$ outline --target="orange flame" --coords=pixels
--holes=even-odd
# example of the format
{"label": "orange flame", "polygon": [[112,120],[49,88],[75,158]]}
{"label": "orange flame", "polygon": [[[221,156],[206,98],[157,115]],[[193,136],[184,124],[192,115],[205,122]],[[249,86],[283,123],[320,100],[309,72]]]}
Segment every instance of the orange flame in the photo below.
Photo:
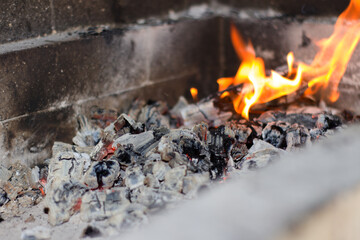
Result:
{"label": "orange flame", "polygon": [[191,87],[190,92],[194,101],[197,101],[198,97],[197,98],[198,94],[198,90],[196,88],[192,88]]}
{"label": "orange flame", "polygon": [[[360,39],[360,0],[352,0],[347,8],[339,17],[335,25],[334,32],[329,38],[321,40],[318,44],[320,48],[311,65],[307,65],[301,62],[297,63],[297,67],[294,67],[294,55],[291,51],[287,56],[288,68],[288,73],[287,78],[272,70],[270,76],[266,76],[264,63],[262,59],[256,56],[251,42],[245,43],[235,27],[231,25],[231,37],[232,43],[237,54],[242,61],[240,66],[235,76],[231,78],[221,78],[217,80],[219,87],[219,91],[223,91],[232,85],[245,84],[241,92],[236,95],[233,99],[234,109],[245,118],[249,119],[249,111],[252,106],[257,103],[265,103],[280,97],[295,92],[302,84],[307,84],[308,88],[305,92],[305,95],[312,95],[319,92],[322,98],[327,98],[330,102],[335,102],[339,96],[337,89],[340,81],[345,71],[352,54]],[[295,74],[294,80],[289,78]],[[222,96],[229,95],[225,91]]]}

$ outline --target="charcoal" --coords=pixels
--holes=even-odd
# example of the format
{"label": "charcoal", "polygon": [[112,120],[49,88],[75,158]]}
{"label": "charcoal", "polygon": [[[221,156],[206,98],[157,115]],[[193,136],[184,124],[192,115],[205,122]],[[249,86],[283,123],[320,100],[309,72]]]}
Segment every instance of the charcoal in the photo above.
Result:
{"label": "charcoal", "polygon": [[174,130],[171,130],[170,133],[162,137],[159,143],[157,150],[160,154],[163,161],[169,161],[170,166],[174,167],[181,165],[186,165],[188,169],[194,172],[203,171],[209,171],[211,164],[209,151],[205,145],[193,131],[186,129],[178,129]]}
{"label": "charcoal", "polygon": [[87,187],[79,182],[71,180],[69,181],[56,180],[51,182],[48,182],[46,186],[47,190],[47,194],[45,199],[46,205],[49,209],[49,214],[48,212],[49,219],[49,223],[53,225],[58,225],[64,222],[68,221],[71,216],[80,209],[81,198],[83,194],[87,191]]}
{"label": "charcoal", "polygon": [[151,174],[147,174],[144,180],[144,185],[148,187],[148,188],[152,188],[156,189],[160,188],[160,183],[158,179]]}
{"label": "charcoal", "polygon": [[131,145],[118,145],[118,146],[112,158],[111,159],[118,161],[121,166],[128,166],[138,161],[138,155],[135,154],[133,150],[133,146]]}
{"label": "charcoal", "polygon": [[68,181],[72,180],[81,181],[84,172],[89,168],[90,164],[90,158],[88,154],[83,154],[71,152],[63,152],[58,154],[50,160],[49,169],[49,182],[57,180],[64,180]]}
{"label": "charcoal", "polygon": [[88,237],[91,238],[101,237],[102,235],[101,231],[96,227],[94,226],[90,226],[91,225],[87,226],[83,231],[82,236],[84,238]]}
{"label": "charcoal", "polygon": [[29,190],[19,194],[16,200],[18,202],[19,206],[25,209],[31,206],[35,205],[40,202],[41,199],[39,191]]}
{"label": "charcoal", "polygon": [[137,100],[133,101],[131,105],[129,110],[128,111],[128,116],[136,121],[138,121],[138,117],[142,109],[146,104],[146,101],[145,101],[141,99],[135,99]]}
{"label": "charcoal", "polygon": [[293,124],[286,132],[286,146],[287,144],[286,150],[291,151],[289,150],[293,150],[295,147],[299,147],[305,145],[307,146],[311,144],[311,139],[310,134],[307,128],[301,125],[295,124]]}
{"label": "charcoal", "polygon": [[320,138],[322,136],[323,132],[324,131],[319,130],[321,129],[315,128],[313,130],[312,128],[309,132],[311,139],[312,140],[316,140]]}
{"label": "charcoal", "polygon": [[210,171],[212,179],[215,179],[223,175],[229,159],[231,158],[230,155],[231,148],[235,141],[235,133],[229,128],[225,126],[221,126],[219,127],[210,129],[207,140],[207,144],[209,148],[210,154],[210,160],[212,164]]}
{"label": "charcoal", "polygon": [[6,182],[7,181],[11,178],[12,175],[11,171],[10,171],[6,168],[1,165],[0,166],[0,181]]}
{"label": "charcoal", "polygon": [[69,144],[55,141],[53,146],[52,149],[52,155],[54,156],[61,152],[73,152],[90,154],[93,149],[93,147],[81,147],[74,145]]}
{"label": "charcoal", "polygon": [[153,167],[156,162],[162,160],[147,159],[143,167],[142,171],[144,175],[151,174],[153,173]]}
{"label": "charcoal", "polygon": [[14,200],[19,196],[17,195],[25,189],[21,186],[19,186],[13,185],[10,181],[4,182],[0,181],[0,186],[6,193],[8,199],[10,200]]}
{"label": "charcoal", "polygon": [[158,144],[158,142],[154,135],[154,131],[148,131],[138,134],[125,134],[115,140],[112,144],[113,148],[117,148],[120,146],[127,146],[131,145],[132,147],[131,148],[133,152],[137,155],[145,156],[149,151],[155,148]]}
{"label": "charcoal", "polygon": [[105,219],[111,217],[124,210],[130,203],[126,196],[127,196],[127,190],[124,188],[113,188],[111,189],[107,189],[104,191],[97,190],[88,192],[82,197],[82,202],[80,210],[80,215],[82,220],[87,221],[97,220],[97,221]]}
{"label": "charcoal", "polygon": [[177,120],[178,125],[182,125],[184,123],[180,122],[182,121],[181,114],[181,110],[185,108],[189,105],[186,99],[182,96],[180,96],[178,101],[169,112],[170,112],[170,115],[172,118]]}
{"label": "charcoal", "polygon": [[231,118],[232,114],[231,112],[223,112],[219,111],[219,109],[214,106],[214,100],[200,102],[196,104],[191,104],[180,110],[181,118],[183,122],[185,127],[191,127],[201,122],[204,122],[212,126],[218,126],[225,123],[227,120]]}
{"label": "charcoal", "polygon": [[210,175],[207,171],[207,173],[197,174],[192,174],[184,177],[183,180],[183,186],[182,193],[186,194],[184,195],[192,196],[196,195],[196,194],[201,187],[209,183],[210,179]]}
{"label": "charcoal", "polygon": [[131,197],[130,197],[132,202],[141,204],[141,205],[145,206],[150,209],[156,209],[165,207],[166,205],[178,202],[184,198],[183,195],[176,191],[161,189],[156,189],[144,187],[141,187],[131,192]]}
{"label": "charcoal", "polygon": [[164,126],[160,126],[159,128],[155,128],[154,131],[153,135],[158,142],[161,138],[162,137],[170,132],[169,128]]}
{"label": "charcoal", "polygon": [[129,116],[125,114],[121,114],[117,119],[117,120],[104,129],[104,132],[102,140],[105,143],[111,142],[115,139],[127,133],[136,134],[140,133],[144,131],[144,127],[142,123],[137,122],[134,120]]}
{"label": "charcoal", "polygon": [[238,162],[239,161],[248,153],[248,149],[246,145],[240,142],[236,142],[233,146],[231,150],[230,154],[234,162]]}
{"label": "charcoal", "polygon": [[186,166],[180,166],[175,168],[174,168],[166,172],[164,180],[164,186],[166,190],[181,192],[183,185],[183,179],[186,174]]}
{"label": "charcoal", "polygon": [[97,106],[92,106],[90,109],[90,114],[91,122],[95,125],[101,128],[104,128],[109,125],[116,120],[119,115],[117,111],[112,109],[104,109]]}
{"label": "charcoal", "polygon": [[244,124],[241,124],[236,121],[231,121],[226,123],[226,127],[230,128],[233,132],[234,132],[236,141],[242,143],[247,143],[248,141],[248,139],[252,132],[252,129]]}
{"label": "charcoal", "polygon": [[158,161],[153,164],[152,173],[157,180],[159,181],[163,181],[165,177],[165,175],[170,169],[169,165],[162,161]]}
{"label": "charcoal", "polygon": [[269,143],[278,148],[286,148],[286,132],[290,125],[289,123],[281,121],[277,121],[279,122],[269,122],[263,130],[262,135],[263,140]]}
{"label": "charcoal", "polygon": [[291,125],[296,123],[305,126],[306,128],[311,129],[315,127],[317,119],[313,114],[303,113],[296,113],[286,114],[285,112],[275,111],[268,111],[264,113],[257,119],[257,120],[265,124],[267,124],[271,122],[279,122],[279,121],[288,123]]}
{"label": "charcoal", "polygon": [[192,128],[192,130],[196,135],[197,133],[197,135],[201,141],[205,142],[207,140],[208,130],[209,129],[208,124],[207,124],[203,122],[201,123],[200,123],[196,125]]}
{"label": "charcoal", "polygon": [[101,133],[100,129],[97,127],[92,126],[91,124],[85,116],[81,115],[80,114],[77,118],[78,126],[78,130],[75,137],[72,140],[75,145],[82,147],[94,146],[100,141],[100,137]]}
{"label": "charcoal", "polygon": [[92,189],[101,188],[108,188],[113,186],[114,182],[118,179],[120,172],[120,167],[117,161],[109,160],[107,161],[97,162],[93,162],[90,167],[86,172],[84,176],[83,181],[88,187]]}
{"label": "charcoal", "polygon": [[7,203],[9,200],[9,199],[6,192],[4,192],[6,191],[0,188],[0,207]]}
{"label": "charcoal", "polygon": [[257,119],[259,121],[265,124],[272,122],[274,122],[281,118],[285,118],[286,117],[286,113],[285,112],[275,111],[266,111],[260,115]]}
{"label": "charcoal", "polygon": [[147,213],[147,208],[144,206],[140,204],[135,203],[131,203],[122,211],[118,213],[112,217],[108,221],[110,225],[119,229],[125,229],[134,228],[142,225],[148,222]]}
{"label": "charcoal", "polygon": [[107,149],[111,143],[106,143],[106,144],[102,141],[100,141],[92,150],[90,154],[91,159],[96,161],[100,161],[104,159],[108,154],[108,150]]}
{"label": "charcoal", "polygon": [[142,108],[140,113],[138,117],[138,121],[144,124],[146,130],[152,130],[156,129],[160,127],[164,127],[169,128],[170,126],[170,121],[169,117],[163,115],[164,113],[168,111],[167,105],[163,102],[153,102],[155,103],[148,104]]}
{"label": "charcoal", "polygon": [[14,186],[20,187],[21,188],[25,190],[31,187],[36,187],[36,183],[34,182],[32,182],[31,169],[27,166],[23,165],[19,163],[17,163],[10,166],[9,169],[12,174],[11,178],[8,181]]}
{"label": "charcoal", "polygon": [[154,162],[159,161],[161,160],[161,156],[160,154],[156,152],[156,149],[155,151],[151,151],[146,157],[146,160],[147,162],[150,161]]}
{"label": "charcoal", "polygon": [[47,228],[42,226],[38,226],[36,227],[31,229],[27,229],[22,232],[21,235],[21,239],[24,240],[47,240],[51,238],[51,233],[50,229]]}
{"label": "charcoal", "polygon": [[133,166],[135,167],[128,167],[125,172],[125,185],[131,190],[132,190],[139,187],[144,185],[144,181],[145,177],[141,170],[142,169],[138,166]]}
{"label": "charcoal", "polygon": [[236,168],[238,169],[245,170],[255,170],[266,166],[273,161],[280,158],[278,157],[285,152],[284,150],[274,147],[273,145],[261,140],[255,139],[253,145],[249,150],[248,154],[240,161],[236,164]]}
{"label": "charcoal", "polygon": [[342,123],[340,117],[338,117],[338,116],[326,113],[318,115],[318,117],[316,123],[316,127],[321,130],[324,131],[328,130],[329,129],[333,129],[341,125]]}

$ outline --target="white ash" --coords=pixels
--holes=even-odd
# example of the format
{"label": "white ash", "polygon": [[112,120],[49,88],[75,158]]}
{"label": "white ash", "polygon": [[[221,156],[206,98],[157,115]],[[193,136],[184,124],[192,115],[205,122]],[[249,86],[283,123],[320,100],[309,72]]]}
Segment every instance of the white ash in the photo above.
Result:
{"label": "white ash", "polygon": [[50,229],[47,228],[42,226],[37,226],[37,227],[30,229],[24,230],[21,235],[21,239],[24,240],[49,240],[51,237],[51,233]]}
{"label": "white ash", "polygon": [[125,186],[132,190],[139,187],[144,185],[144,181],[145,177],[139,166],[134,166],[136,167],[128,167],[125,172]]}
{"label": "white ash", "polygon": [[104,191],[96,190],[85,193],[82,199],[81,207],[80,211],[81,219],[89,222],[93,220],[103,220],[125,211],[126,207],[131,203],[126,196],[128,190],[125,188],[114,188],[112,189],[108,189]]}
{"label": "white ash", "polygon": [[211,100],[210,101],[200,102],[196,104],[192,104],[188,105],[180,110],[180,115],[182,120],[185,127],[191,127],[199,123],[204,122],[216,126],[218,126],[222,124],[226,124],[224,123],[233,116],[231,112],[222,112],[217,108],[214,106],[214,102],[215,101]]}
{"label": "white ash", "polygon": [[90,123],[86,117],[82,115],[78,115],[80,116],[77,118],[78,124],[78,130],[75,137],[72,140],[77,146],[82,147],[92,146],[96,145],[97,142],[99,142],[101,135],[101,130]]}
{"label": "white ash", "polygon": [[266,166],[273,161],[279,159],[280,155],[284,153],[285,151],[281,149],[277,148],[270,144],[264,141],[255,139],[253,145],[249,150],[248,154],[242,160],[237,163],[237,168],[241,170],[254,170],[265,167]]}

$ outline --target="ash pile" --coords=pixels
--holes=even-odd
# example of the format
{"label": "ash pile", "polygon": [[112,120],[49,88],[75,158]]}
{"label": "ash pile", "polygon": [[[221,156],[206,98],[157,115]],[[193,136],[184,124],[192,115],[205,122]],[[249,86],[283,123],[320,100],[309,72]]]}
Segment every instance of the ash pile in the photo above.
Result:
{"label": "ash pile", "polygon": [[[33,183],[32,191],[37,193],[38,198],[33,197],[31,204],[36,204],[37,199],[42,199],[41,190],[45,196],[49,223],[59,225],[67,221],[75,214],[79,214],[82,221],[88,222],[102,234],[107,235],[105,229],[111,228],[120,231],[140,226],[148,222],[154,212],[176,206],[179,202],[197,197],[199,193],[235,175],[243,174],[266,166],[287,151],[296,151],[345,127],[347,123],[357,122],[358,117],[348,112],[331,112],[315,107],[298,107],[280,111],[266,111],[250,121],[240,119],[234,112],[221,110],[213,98],[190,105],[182,96],[171,110],[164,102],[151,102],[135,101],[131,108],[124,115],[94,107],[90,119],[83,116],[78,116],[78,130],[72,144],[55,142],[53,148],[53,158],[46,160],[46,166],[32,171]],[[2,213],[11,211],[12,203],[21,200],[21,195],[12,193],[6,185],[12,179],[7,171],[7,180],[0,187],[0,202]]]}

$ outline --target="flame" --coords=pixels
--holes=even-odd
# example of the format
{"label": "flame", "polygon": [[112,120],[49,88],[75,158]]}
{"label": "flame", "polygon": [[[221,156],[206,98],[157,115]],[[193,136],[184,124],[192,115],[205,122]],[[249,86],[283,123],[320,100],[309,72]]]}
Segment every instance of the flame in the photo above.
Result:
{"label": "flame", "polygon": [[[231,41],[238,56],[242,62],[235,76],[231,78],[221,78],[217,80],[219,87],[219,91],[225,91],[221,97],[228,96],[230,94],[224,90],[233,85],[244,84],[242,91],[232,98],[235,111],[243,116],[244,118],[249,119],[249,111],[254,104],[261,103],[265,103],[285,95],[295,92],[300,86],[304,85],[308,87],[303,95],[313,95],[319,92],[321,97],[332,102],[337,101],[339,94],[337,90],[340,81],[346,70],[347,65],[360,39],[360,0],[352,0],[347,8],[339,17],[335,25],[333,34],[329,38],[318,41],[319,50],[310,65],[300,62],[295,62],[294,54],[291,52],[287,55],[288,71],[288,75],[285,77],[275,71],[271,71],[271,76],[266,76],[264,62],[261,58],[256,57],[254,49],[251,42],[246,43],[240,35],[234,25],[231,25]],[[295,75],[293,79],[290,78]]]}
{"label": "flame", "polygon": [[192,88],[191,87],[190,92],[194,101],[197,101],[198,97],[197,98],[198,94],[198,90],[196,88]]}

